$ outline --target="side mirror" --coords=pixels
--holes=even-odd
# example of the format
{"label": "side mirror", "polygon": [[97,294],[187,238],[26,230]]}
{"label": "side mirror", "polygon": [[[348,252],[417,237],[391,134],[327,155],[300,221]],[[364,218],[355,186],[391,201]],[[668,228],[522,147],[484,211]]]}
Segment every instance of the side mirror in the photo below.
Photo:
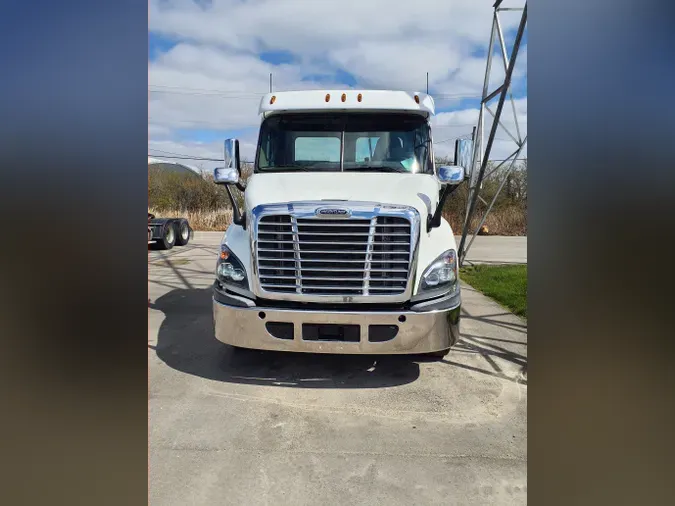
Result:
{"label": "side mirror", "polygon": [[214,182],[217,184],[239,184],[241,171],[239,148],[239,143],[238,139],[226,139],[224,143],[224,160],[226,166],[214,169]]}
{"label": "side mirror", "polygon": [[438,177],[441,183],[445,185],[458,185],[464,181],[465,177],[465,169],[461,166],[439,166],[438,169]]}
{"label": "side mirror", "polygon": [[441,217],[445,202],[448,196],[456,190],[465,178],[465,169],[460,165],[452,166],[438,166],[438,178],[442,184],[442,188],[439,197],[439,201],[437,206],[435,212],[427,217],[427,232],[431,232],[431,229],[439,227],[441,223]]}
{"label": "side mirror", "polygon": [[233,168],[219,167],[214,170],[214,182],[217,184],[233,184],[235,185],[239,183],[239,175],[237,171]]}
{"label": "side mirror", "polygon": [[240,163],[239,146],[239,141],[236,139],[226,139],[224,145],[224,158],[225,166],[214,169],[214,182],[217,184],[224,184],[229,197],[233,213],[233,224],[241,226],[246,230],[246,222],[230,189],[230,185],[236,185],[241,192],[245,191],[245,185],[242,184]]}
{"label": "side mirror", "polygon": [[234,168],[237,172],[237,173],[241,174],[240,158],[239,143],[238,139],[231,138],[224,141],[224,160],[226,168]]}

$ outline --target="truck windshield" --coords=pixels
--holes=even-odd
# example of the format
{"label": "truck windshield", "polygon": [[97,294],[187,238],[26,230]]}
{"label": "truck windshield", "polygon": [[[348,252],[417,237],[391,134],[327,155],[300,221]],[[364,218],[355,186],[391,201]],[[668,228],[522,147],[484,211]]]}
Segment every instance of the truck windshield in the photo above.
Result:
{"label": "truck windshield", "polygon": [[261,128],[255,166],[255,172],[306,171],[357,171],[419,173],[432,174],[430,127],[425,118],[415,114],[385,113],[290,113],[271,116],[264,121]]}

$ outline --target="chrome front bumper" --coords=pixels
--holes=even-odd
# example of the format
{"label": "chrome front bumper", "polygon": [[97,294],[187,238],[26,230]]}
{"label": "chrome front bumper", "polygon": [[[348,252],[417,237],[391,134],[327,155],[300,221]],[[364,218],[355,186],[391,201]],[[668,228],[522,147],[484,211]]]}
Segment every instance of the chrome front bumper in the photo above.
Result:
{"label": "chrome front bumper", "polygon": [[[390,311],[386,312],[350,311],[329,311],[274,309],[259,307],[239,307],[222,303],[213,299],[213,310],[216,339],[232,346],[255,349],[319,353],[354,354],[411,354],[435,352],[450,348],[459,339],[459,325],[460,303],[446,308],[427,311]],[[331,339],[309,340],[303,338],[303,324],[358,325],[358,337],[352,342]],[[372,325],[397,326],[396,336],[382,342],[369,341],[370,329]],[[283,323],[289,330],[292,323],[292,339],[290,334],[285,338],[274,337],[267,328],[267,323]]]}

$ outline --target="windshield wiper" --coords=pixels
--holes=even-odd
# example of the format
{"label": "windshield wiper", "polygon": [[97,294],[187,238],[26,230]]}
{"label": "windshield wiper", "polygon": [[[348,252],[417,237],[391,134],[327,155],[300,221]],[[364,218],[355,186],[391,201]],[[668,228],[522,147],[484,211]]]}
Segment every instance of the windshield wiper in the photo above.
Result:
{"label": "windshield wiper", "polygon": [[274,166],[266,167],[262,167],[259,169],[263,172],[274,172],[285,171],[285,169],[291,169],[295,171],[311,171],[326,170],[330,169],[320,169],[316,167],[312,166],[292,165],[276,165]]}
{"label": "windshield wiper", "polygon": [[345,171],[362,171],[383,172],[406,173],[411,172],[404,168],[400,168],[387,166],[360,166],[352,168],[345,168]]}

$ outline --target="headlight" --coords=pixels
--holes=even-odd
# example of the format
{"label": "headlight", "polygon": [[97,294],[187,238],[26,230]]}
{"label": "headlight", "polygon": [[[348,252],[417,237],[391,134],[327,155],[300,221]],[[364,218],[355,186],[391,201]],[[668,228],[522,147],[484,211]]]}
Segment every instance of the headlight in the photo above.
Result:
{"label": "headlight", "polygon": [[217,271],[217,275],[224,280],[231,280],[237,282],[242,281],[245,277],[243,270],[237,268],[231,263],[227,262],[223,262],[218,265]]}
{"label": "headlight", "polygon": [[438,257],[424,272],[421,277],[418,293],[423,293],[429,296],[450,294],[458,290],[458,276],[457,259],[455,250],[448,250]]}
{"label": "headlight", "polygon": [[221,244],[221,250],[216,267],[216,276],[219,281],[225,285],[232,285],[241,288],[248,289],[248,283],[246,277],[246,272],[241,262],[231,251],[227,246]]}

